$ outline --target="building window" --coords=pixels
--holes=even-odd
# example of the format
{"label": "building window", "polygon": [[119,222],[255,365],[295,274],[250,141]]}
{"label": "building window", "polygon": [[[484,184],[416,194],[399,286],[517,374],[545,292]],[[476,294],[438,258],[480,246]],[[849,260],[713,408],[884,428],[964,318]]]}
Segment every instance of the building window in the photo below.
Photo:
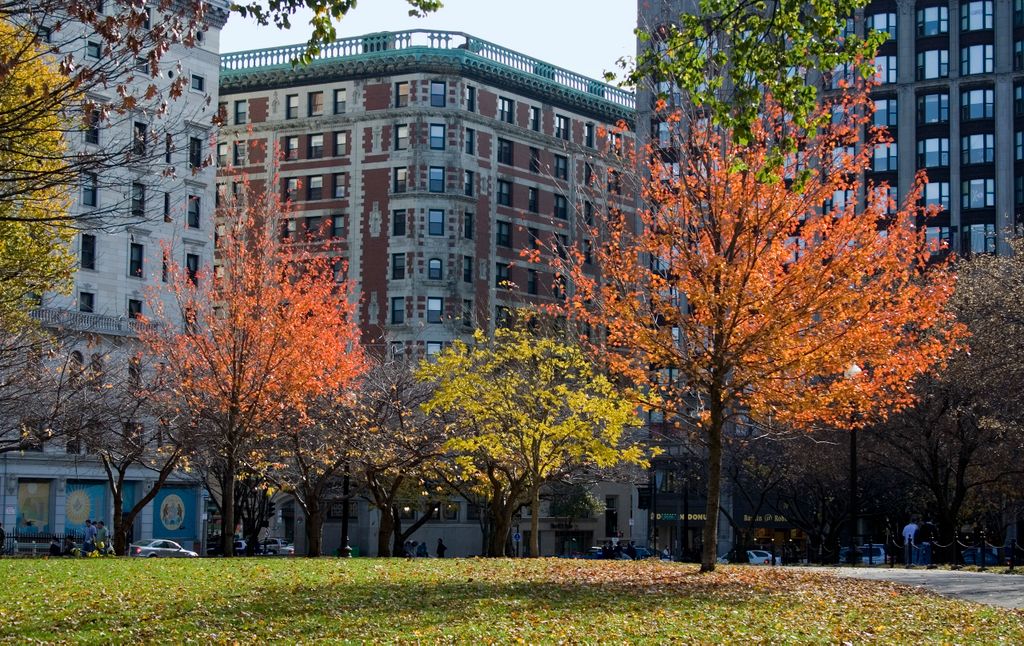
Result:
{"label": "building window", "polygon": [[474,236],[474,214],[468,211],[464,213],[463,220],[463,239],[472,240]]}
{"label": "building window", "polygon": [[96,173],[88,173],[83,173],[83,187],[82,202],[83,206],[96,207],[98,202],[98,177]]}
{"label": "building window", "polygon": [[1015,156],[1014,154],[1015,161],[1024,161],[1024,132],[1018,130],[1015,134]]}
{"label": "building window", "polygon": [[470,112],[475,112],[476,108],[476,88],[472,86],[465,86],[465,109]]}
{"label": "building window", "polygon": [[497,180],[497,201],[499,205],[508,206],[512,206],[512,187],[511,182],[504,180]]}
{"label": "building window", "polygon": [[1016,84],[1014,87],[1014,116],[1024,116],[1024,85]]}
{"label": "building window", "polygon": [[993,104],[994,92],[990,89],[977,89],[975,90],[963,90],[961,96],[961,119],[966,121],[975,119],[992,118],[993,114]]}
{"label": "building window", "polygon": [[241,100],[239,101],[235,101],[234,106],[234,123],[237,125],[246,124],[248,120],[248,104],[247,100]]}
{"label": "building window", "polygon": [[285,119],[296,119],[298,115],[299,103],[299,98],[297,94],[293,94],[289,95],[286,95],[286,108]]}
{"label": "building window", "polygon": [[132,184],[131,191],[131,214],[136,217],[144,217],[145,213],[145,187],[142,183],[136,182]]}
{"label": "building window", "polygon": [[290,136],[285,138],[285,149],[284,151],[286,160],[297,160],[299,156],[299,140],[298,136]]}
{"label": "building window", "polygon": [[409,83],[404,81],[395,83],[395,107],[404,107],[408,105],[409,97]]}
{"label": "building window", "polygon": [[395,150],[404,150],[408,148],[409,134],[409,128],[407,124],[395,124]]}
{"label": "building window", "polygon": [[1013,0],[1013,26],[1015,27],[1024,26],[1024,0]]}
{"label": "building window", "polygon": [[247,143],[243,141],[237,141],[232,144],[233,151],[232,149],[233,165],[240,166],[247,164]]}
{"label": "building window", "polygon": [[557,179],[566,180],[568,179],[568,161],[566,157],[559,155],[554,155],[555,169],[555,176]]}
{"label": "building window", "polygon": [[961,48],[961,67],[960,72],[961,76],[989,73],[993,71],[993,45],[973,45]]}
{"label": "building window", "polygon": [[993,3],[989,0],[981,0],[965,3],[960,5],[961,20],[961,31],[991,30],[993,26]]}
{"label": "building window", "polygon": [[323,179],[323,175],[318,175],[314,176],[307,177],[307,200],[318,200],[322,199]]}
{"label": "building window", "polygon": [[528,187],[528,211],[532,213],[538,213],[539,209],[538,198],[539,192],[537,188],[533,187]]}
{"label": "building window", "polygon": [[541,168],[540,161],[540,154],[539,149],[534,147],[530,147],[530,154],[529,169],[531,173],[539,173]]}
{"label": "building window", "polygon": [[408,169],[404,167],[393,168],[393,193],[405,193],[407,189],[407,179]]}
{"label": "building window", "polygon": [[556,115],[555,120],[555,137],[565,140],[570,140],[570,120],[568,117],[561,115]]}
{"label": "building window", "polygon": [[344,237],[344,215],[337,214],[332,216],[331,221],[331,233],[332,237],[337,238]]}
{"label": "building window", "polygon": [[865,23],[867,29],[886,33],[890,40],[895,40],[897,36],[896,13],[879,13],[866,16]]}
{"label": "building window", "polygon": [[92,59],[99,59],[102,53],[102,49],[99,42],[92,41],[88,41],[86,47],[86,57]]}
{"label": "building window", "polygon": [[199,267],[199,254],[187,253],[185,262],[186,274],[189,280],[193,285],[197,284]]}
{"label": "building window", "polygon": [[443,236],[445,233],[444,210],[436,209],[430,209],[428,212],[428,234],[431,236]]}
{"label": "building window", "polygon": [[961,160],[961,165],[969,165],[986,163],[990,163],[994,161],[994,138],[993,134],[974,134],[961,137],[962,142],[961,151],[962,155]]}
{"label": "building window", "polygon": [[96,249],[96,236],[89,234],[82,234],[80,248],[80,268],[93,270],[95,269]]}
{"label": "building window", "polygon": [[405,301],[404,297],[391,297],[391,324],[403,324],[405,321]]}
{"label": "building window", "polygon": [[922,201],[925,206],[940,206],[944,210],[949,208],[949,182],[929,182],[924,188],[922,195]]}
{"label": "building window", "polygon": [[334,114],[345,114],[347,107],[347,89],[345,88],[334,89]]}
{"label": "building window", "polygon": [[892,98],[888,99],[879,99],[874,101],[874,125],[881,127],[893,127],[897,126],[898,111],[897,108],[897,99]]}
{"label": "building window", "polygon": [[502,263],[498,262],[495,267],[495,286],[498,287],[507,288],[509,281],[509,265],[506,263]]}
{"label": "building window", "polygon": [[528,231],[530,242],[530,248],[538,251],[541,247],[540,234],[538,229],[530,227]]}
{"label": "building window", "polygon": [[472,327],[473,323],[473,308],[471,299],[463,299],[462,316],[462,324],[468,327]]}
{"label": "building window", "polygon": [[929,124],[947,123],[949,119],[949,95],[946,93],[938,93],[919,96],[917,100],[917,122],[922,125]]}
{"label": "building window", "polygon": [[506,122],[511,124],[515,122],[514,107],[514,101],[511,99],[503,97],[499,97],[498,117],[500,121]]}
{"label": "building window", "polygon": [[202,76],[195,74],[191,74],[191,89],[196,91],[203,92],[205,89],[205,80]]}
{"label": "building window", "polygon": [[429,147],[433,150],[445,150],[445,126],[442,124],[430,124],[429,129]]}
{"label": "building window", "polygon": [[336,199],[340,199],[346,197],[346,173],[335,173],[333,176],[333,197]]}
{"label": "building window", "polygon": [[100,138],[100,129],[101,113],[97,110],[93,110],[86,116],[84,137],[85,143],[98,145]]}
{"label": "building window", "polygon": [[433,324],[438,324],[442,322],[443,300],[441,297],[427,297],[427,322]]}
{"label": "building window", "polygon": [[541,129],[541,109],[535,106],[531,106],[529,112],[530,128],[535,131],[539,132]]}
{"label": "building window", "polygon": [[322,91],[308,92],[307,99],[307,116],[311,117],[316,116],[321,116],[324,111],[324,96]]}
{"label": "building window", "polygon": [[1014,71],[1019,71],[1024,70],[1024,41],[1017,40],[1014,44],[1013,65]]}
{"label": "building window", "polygon": [[200,196],[194,195],[189,195],[187,205],[187,227],[196,229],[200,228],[201,216],[201,200]]}
{"label": "building window", "polygon": [[513,166],[513,145],[511,141],[499,138],[497,141],[497,161],[502,164]]}
{"label": "building window", "polygon": [[561,195],[554,195],[554,215],[556,218],[566,220],[568,216],[567,200],[565,196]]}
{"label": "building window", "polygon": [[163,194],[163,218],[165,222],[172,222],[171,213],[171,197],[170,192],[165,191]]}
{"label": "building window", "polygon": [[189,164],[191,169],[200,168],[203,164],[203,140],[197,137],[190,137],[189,142]]}
{"label": "building window", "polygon": [[496,242],[497,246],[512,247],[512,234],[511,223],[503,221],[496,221]]}
{"label": "building window", "polygon": [[468,283],[473,283],[473,256],[463,256],[463,282]]}
{"label": "building window", "polygon": [[587,147],[594,148],[595,136],[595,127],[593,123],[585,123],[585,144]]}
{"label": "building window", "polygon": [[444,167],[430,166],[428,172],[428,189],[430,192],[441,193],[445,191],[445,171]]}
{"label": "building window", "polygon": [[446,107],[446,83],[443,81],[430,81],[430,105],[433,107]]}
{"label": "building window", "polygon": [[873,157],[872,170],[876,172],[890,171],[894,171],[898,170],[897,155],[897,142],[891,142],[889,143],[876,146],[873,152]]}
{"label": "building window", "polygon": [[78,300],[79,308],[79,312],[91,313],[95,311],[95,294],[91,292],[80,291]]}
{"label": "building window", "polygon": [[319,159],[323,157],[323,149],[324,139],[323,134],[314,134],[308,136],[307,147],[307,159]]}
{"label": "building window", "polygon": [[392,236],[397,237],[401,237],[406,235],[406,220],[407,216],[405,210],[394,210],[392,213]]}
{"label": "building window", "polygon": [[996,236],[994,224],[974,224],[965,226],[964,225],[962,237],[962,252],[973,254],[994,254],[996,250]]}
{"label": "building window", "polygon": [[943,49],[941,50],[931,50],[917,53],[917,61],[916,80],[922,80],[944,78],[948,76],[948,50]]}
{"label": "building window", "polygon": [[994,206],[994,179],[973,179],[963,181],[961,190],[962,200],[961,206],[965,209],[974,209],[985,208]]}
{"label": "building window", "polygon": [[538,272],[533,269],[529,269],[527,279],[527,293],[533,295],[538,294]]}
{"label": "building window", "polygon": [[406,278],[406,254],[402,253],[392,254],[391,261],[391,268],[392,266],[391,277],[394,280],[401,280]]}
{"label": "building window", "polygon": [[285,186],[284,199],[287,201],[298,199],[297,194],[297,190],[299,185],[298,178],[285,178]]}
{"label": "building window", "polygon": [[894,54],[887,56],[875,56],[874,63],[877,81],[882,84],[892,84],[897,82],[897,58]]}
{"label": "building window", "polygon": [[147,146],[147,127],[146,123],[134,122],[132,153],[135,155],[145,155]]}
{"label": "building window", "polygon": [[130,299],[128,301],[128,317],[131,319],[137,319],[142,313],[142,300]]}
{"label": "building window", "polygon": [[442,268],[442,261],[437,258],[432,258],[428,260],[428,279],[435,280],[442,280],[443,273]]}
{"label": "building window", "polygon": [[130,243],[129,266],[129,275],[135,277],[142,278],[144,270],[144,248],[142,244],[136,243]]}
{"label": "building window", "polygon": [[467,128],[465,132],[465,147],[464,149],[466,154],[473,155],[475,154],[475,129]]}
{"label": "building window", "polygon": [[917,24],[917,37],[944,34],[948,32],[948,8],[945,6],[934,6],[921,9],[916,12]]}
{"label": "building window", "polygon": [[594,223],[594,205],[590,202],[584,202],[583,208],[584,214],[584,223],[592,227]]}
{"label": "building window", "polygon": [[346,131],[334,132],[334,156],[338,157],[348,155],[349,153],[349,145],[348,132]]}
{"label": "building window", "polygon": [[429,358],[434,357],[441,353],[443,346],[442,342],[426,342],[426,356]]}
{"label": "building window", "polygon": [[474,192],[474,171],[464,170],[464,194],[467,196],[473,196]]}
{"label": "building window", "polygon": [[949,163],[949,151],[948,138],[931,138],[917,141],[917,151],[918,157],[917,164],[919,168],[929,168],[948,167]]}

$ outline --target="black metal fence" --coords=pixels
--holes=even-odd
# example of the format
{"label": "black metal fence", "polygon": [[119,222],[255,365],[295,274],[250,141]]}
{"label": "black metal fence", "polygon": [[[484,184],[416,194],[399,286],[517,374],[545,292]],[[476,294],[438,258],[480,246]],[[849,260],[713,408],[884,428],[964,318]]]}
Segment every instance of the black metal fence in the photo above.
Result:
{"label": "black metal fence", "polygon": [[[1024,565],[1024,547],[1012,538],[1001,544],[990,543],[983,531],[968,535],[956,534],[945,543],[938,541],[904,542],[893,536],[874,537],[869,534],[831,543],[760,543],[736,547],[726,556],[730,562],[780,565],[809,564],[864,566],[907,566],[934,567],[939,565],[957,567],[974,566],[981,570],[1007,568],[1011,570]],[[760,551],[748,558],[748,551]],[[766,556],[760,552],[767,552],[771,556]]]}
{"label": "black metal fence", "polygon": [[69,532],[67,533],[42,533],[20,534],[7,534],[4,540],[0,542],[0,556],[41,556],[50,554],[51,544],[56,543],[63,554],[65,550],[65,541],[69,539],[79,550],[83,546],[84,537],[83,533]]}

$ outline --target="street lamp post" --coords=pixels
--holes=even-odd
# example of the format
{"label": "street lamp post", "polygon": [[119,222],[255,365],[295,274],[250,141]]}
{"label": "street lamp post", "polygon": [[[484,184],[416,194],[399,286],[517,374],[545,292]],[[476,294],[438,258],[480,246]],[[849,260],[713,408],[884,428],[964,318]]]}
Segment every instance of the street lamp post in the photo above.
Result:
{"label": "street lamp post", "polygon": [[[851,426],[850,433],[850,470],[849,498],[850,516],[850,557],[852,562],[856,563],[856,539],[859,521],[859,505],[857,489],[858,474],[857,469],[858,465],[857,456],[857,430],[855,426]],[[844,373],[844,377],[848,380],[854,380],[863,370],[854,362]]]}
{"label": "street lamp post", "polygon": [[343,502],[341,536],[341,545],[339,551],[339,555],[343,558],[347,558],[351,557],[352,549],[349,543],[349,525],[350,503],[349,486],[350,488],[350,479],[348,467],[346,465],[342,484]]}

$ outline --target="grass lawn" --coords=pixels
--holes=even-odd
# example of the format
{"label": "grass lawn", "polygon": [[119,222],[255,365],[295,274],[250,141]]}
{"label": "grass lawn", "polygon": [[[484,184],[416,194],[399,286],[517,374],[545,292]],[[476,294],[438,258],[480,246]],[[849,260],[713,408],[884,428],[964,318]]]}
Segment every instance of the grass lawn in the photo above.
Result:
{"label": "grass lawn", "polygon": [[0,642],[119,642],[218,643],[342,641],[467,642],[554,642],[815,643],[1024,643],[1024,612],[989,608],[915,592],[893,584],[833,578],[830,574],[793,569],[725,566],[712,575],[699,575],[694,566],[644,562],[612,562],[569,560],[351,560],[261,559],[98,559],[0,559]]}

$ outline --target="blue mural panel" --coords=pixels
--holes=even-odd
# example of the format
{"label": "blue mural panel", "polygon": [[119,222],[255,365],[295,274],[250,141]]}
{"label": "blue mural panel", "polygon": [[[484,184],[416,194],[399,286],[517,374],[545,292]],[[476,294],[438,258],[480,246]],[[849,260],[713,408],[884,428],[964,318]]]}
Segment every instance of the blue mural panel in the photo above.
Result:
{"label": "blue mural panel", "polygon": [[159,491],[153,502],[153,538],[181,539],[196,539],[198,534],[196,527],[196,487],[166,486]]}
{"label": "blue mural panel", "polygon": [[66,485],[65,506],[65,532],[84,533],[86,520],[107,520],[108,505],[107,500],[107,486],[105,482],[89,481],[77,481],[69,480]]}

